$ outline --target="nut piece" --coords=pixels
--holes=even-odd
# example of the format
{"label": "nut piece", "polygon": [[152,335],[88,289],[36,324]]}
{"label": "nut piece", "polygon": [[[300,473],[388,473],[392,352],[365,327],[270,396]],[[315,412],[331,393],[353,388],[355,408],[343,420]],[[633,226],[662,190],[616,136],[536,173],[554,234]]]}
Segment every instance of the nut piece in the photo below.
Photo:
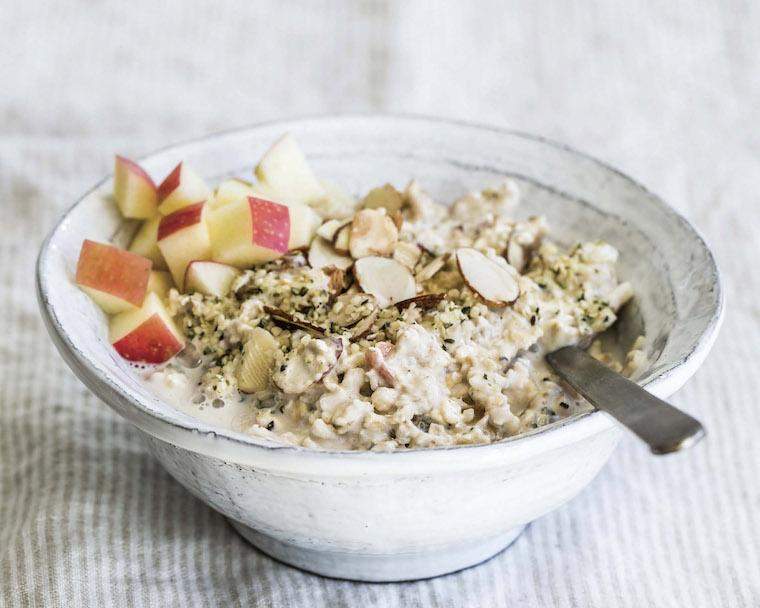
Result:
{"label": "nut piece", "polygon": [[370,332],[379,315],[379,310],[375,309],[367,316],[362,319],[353,326],[350,339],[353,341],[359,340],[367,336]]}
{"label": "nut piece", "polygon": [[370,326],[377,316],[377,303],[375,297],[369,294],[363,293],[346,293],[337,297],[333,306],[331,313],[331,320],[340,327],[346,329],[355,327],[367,318],[374,318],[369,324]]}
{"label": "nut piece", "polygon": [[244,346],[242,359],[236,375],[240,392],[253,393],[266,389],[270,381],[273,367],[279,352],[279,346],[277,340],[267,331],[259,327],[252,328],[250,337]]}
{"label": "nut piece", "polygon": [[342,270],[348,269],[353,263],[353,258],[337,253],[330,242],[323,238],[318,236],[311,243],[308,254],[308,260],[311,267],[317,269],[323,269],[329,267],[333,267]]}
{"label": "nut piece", "polygon": [[349,253],[349,245],[351,229],[351,225],[350,223],[336,230],[332,243],[332,244],[336,252],[343,255]]}
{"label": "nut piece", "polygon": [[365,209],[360,211],[355,215],[351,225],[349,244],[350,255],[355,259],[377,255],[382,256],[391,255],[398,240],[398,230],[392,219],[387,215],[385,209]]}
{"label": "nut piece", "polygon": [[349,281],[345,270],[337,268],[333,266],[329,266],[321,270],[328,276],[328,290],[334,296],[343,292],[348,287]]}
{"label": "nut piece", "polygon": [[518,281],[519,273],[505,261],[503,265],[497,262],[475,249],[469,248],[461,248],[456,251],[456,257],[460,273],[468,287],[488,305],[500,307],[513,302],[519,297],[520,293]]}
{"label": "nut piece", "polygon": [[316,231],[317,235],[327,240],[332,242],[338,230],[351,222],[350,218],[341,220],[331,219],[323,223]]}
{"label": "nut piece", "polygon": [[507,260],[511,266],[513,266],[520,274],[525,268],[527,261],[525,250],[522,245],[520,245],[514,238],[509,241],[507,249]]}
{"label": "nut piece", "polygon": [[287,312],[272,307],[264,306],[265,312],[270,315],[273,322],[277,325],[285,328],[291,331],[296,330],[302,330],[315,337],[320,338],[325,338],[325,330],[309,323],[295,318]]}
{"label": "nut piece", "polygon": [[390,214],[401,209],[404,202],[404,196],[390,184],[386,184],[383,186],[372,189],[362,200],[361,206],[366,209],[370,209],[385,208]]}
{"label": "nut piece", "polygon": [[434,259],[416,273],[416,280],[421,283],[430,279],[445,266],[449,254],[444,254]]}
{"label": "nut piece", "polygon": [[422,255],[422,250],[416,244],[404,242],[398,242],[393,254],[393,258],[411,270],[413,270]]}
{"label": "nut piece", "polygon": [[383,308],[391,304],[414,297],[416,293],[416,286],[414,278],[409,270],[396,260],[373,256],[369,256],[357,260],[354,267],[354,273],[359,285],[364,292],[375,296],[379,306]]}
{"label": "nut piece", "polygon": [[404,300],[397,302],[395,305],[400,311],[414,304],[421,310],[427,310],[436,307],[444,298],[445,294],[441,293],[434,294],[423,294]]}

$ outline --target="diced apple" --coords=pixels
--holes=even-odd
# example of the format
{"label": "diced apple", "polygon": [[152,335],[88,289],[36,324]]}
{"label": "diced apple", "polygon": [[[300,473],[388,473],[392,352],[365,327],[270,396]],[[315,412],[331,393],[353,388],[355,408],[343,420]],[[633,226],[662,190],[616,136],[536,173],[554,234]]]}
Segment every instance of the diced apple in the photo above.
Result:
{"label": "diced apple", "polygon": [[290,223],[289,250],[295,249],[308,248],[323,220],[316,211],[309,207],[304,205],[295,204],[289,206],[290,216]]}
{"label": "diced apple", "polygon": [[209,229],[212,245],[212,260],[243,268],[278,258],[288,251],[291,232],[291,207],[253,197],[244,200],[234,201],[216,210],[209,218]]}
{"label": "diced apple", "polygon": [[234,280],[241,274],[240,270],[232,266],[212,261],[193,261],[188,265],[184,283],[186,291],[194,291],[209,295],[220,297],[224,297],[229,291]]}
{"label": "diced apple", "polygon": [[206,223],[206,205],[202,202],[182,208],[175,212],[162,218],[158,230],[158,246],[172,274],[173,279],[180,290],[184,290],[184,280],[186,269],[191,261],[209,259],[211,255],[211,246],[208,229]]}
{"label": "diced apple", "polygon": [[148,293],[154,293],[160,297],[163,302],[168,296],[169,290],[175,286],[171,275],[168,271],[154,270],[150,274],[147,287]]}
{"label": "diced apple", "polygon": [[151,268],[151,261],[141,256],[110,245],[84,240],[77,265],[76,282],[107,314],[114,314],[129,310],[133,310],[141,305],[145,297]]}
{"label": "diced apple", "polygon": [[201,177],[183,163],[179,163],[158,187],[159,212],[163,215],[168,215],[182,208],[207,200],[211,194],[211,192]]}
{"label": "diced apple", "polygon": [[156,185],[147,173],[135,162],[117,155],[115,159],[114,172],[114,197],[121,212],[124,217],[144,219],[152,217],[157,213],[158,197]]}
{"label": "diced apple", "polygon": [[208,202],[209,208],[212,210],[222,206],[230,202],[255,195],[253,184],[242,179],[234,178],[226,180],[219,184],[215,192]]}
{"label": "diced apple", "polygon": [[109,331],[110,341],[118,353],[127,360],[151,363],[163,363],[178,353],[184,346],[184,339],[157,294],[149,293],[140,309],[119,314],[111,319]]}
{"label": "diced apple", "polygon": [[283,200],[288,203],[313,204],[322,201],[326,196],[326,190],[315,176],[308,164],[303,153],[295,140],[290,134],[286,134],[276,142],[272,146],[264,155],[255,170],[256,175],[262,184],[267,186]]}
{"label": "diced apple", "polygon": [[140,227],[134,237],[129,247],[129,251],[150,259],[153,264],[153,268],[159,270],[163,270],[167,269],[167,265],[159,248],[157,243],[157,239],[159,226],[162,216],[156,215],[155,217],[145,220]]}

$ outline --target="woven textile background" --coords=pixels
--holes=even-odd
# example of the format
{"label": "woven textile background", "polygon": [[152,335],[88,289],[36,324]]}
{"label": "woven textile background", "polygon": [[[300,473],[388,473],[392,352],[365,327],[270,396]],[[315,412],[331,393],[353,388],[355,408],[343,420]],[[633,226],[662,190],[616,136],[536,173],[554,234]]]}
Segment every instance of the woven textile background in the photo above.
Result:
{"label": "woven textile background", "polygon": [[[0,342],[0,606],[365,606],[760,607],[760,372],[760,245],[760,4],[747,0],[665,0],[517,2],[326,1],[64,1],[0,2],[0,310],[5,321]],[[33,265],[39,243],[61,211],[109,169],[114,151],[136,156],[171,142],[266,119],[338,111],[399,111],[435,114],[503,125],[559,139],[613,163],[661,195],[696,225],[714,248],[724,276],[728,307],[724,328],[705,366],[672,400],[702,419],[709,439],[691,452],[658,460],[628,436],[592,485],[570,504],[534,523],[510,549],[479,567],[433,580],[401,584],[366,585],[322,579],[276,563],[244,544],[221,517],[186,493],[150,458],[133,429],[94,397],[69,372],[46,337],[34,300]]]}

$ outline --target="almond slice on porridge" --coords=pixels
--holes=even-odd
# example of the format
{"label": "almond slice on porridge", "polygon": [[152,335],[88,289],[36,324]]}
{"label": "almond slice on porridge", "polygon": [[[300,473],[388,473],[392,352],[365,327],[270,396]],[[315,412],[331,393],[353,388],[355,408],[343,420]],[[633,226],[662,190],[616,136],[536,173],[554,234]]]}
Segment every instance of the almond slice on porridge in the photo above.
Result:
{"label": "almond slice on porridge", "polygon": [[332,240],[332,244],[336,252],[340,254],[349,254],[349,248],[351,228],[351,224],[349,223],[338,229],[335,233]]}
{"label": "almond slice on porridge", "polygon": [[511,238],[507,247],[507,254],[506,258],[510,265],[514,267],[521,274],[525,268],[527,261],[526,253],[524,247],[518,243],[515,238]]}
{"label": "almond slice on porridge", "polygon": [[332,242],[338,230],[351,223],[351,218],[341,220],[335,219],[326,220],[316,231],[317,235],[327,240]]}
{"label": "almond slice on porridge", "polygon": [[350,254],[355,259],[371,256],[384,256],[391,255],[398,240],[398,229],[393,220],[389,217],[384,209],[365,209],[360,211],[355,215],[351,224],[349,243]]}
{"label": "almond slice on porridge", "polygon": [[446,294],[440,293],[434,294],[422,294],[396,303],[395,305],[398,309],[402,310],[414,304],[421,310],[427,310],[436,307],[444,298]]}
{"label": "almond slice on porridge", "polygon": [[393,253],[393,258],[398,261],[411,270],[413,270],[418,262],[422,254],[420,247],[413,243],[403,242],[398,242]]}
{"label": "almond slice on porridge", "polygon": [[367,256],[356,261],[354,267],[354,273],[359,285],[364,292],[375,296],[380,307],[384,308],[389,305],[414,297],[416,293],[416,284],[414,278],[408,268],[395,260],[376,256]]}
{"label": "almond slice on porridge", "polygon": [[468,248],[461,248],[456,251],[457,264],[464,281],[470,289],[482,299],[486,304],[497,307],[505,306],[515,301],[521,295],[518,280],[519,273],[505,261],[503,265],[488,257],[476,249]]}
{"label": "almond slice on porridge", "polygon": [[354,261],[351,257],[339,254],[328,240],[321,237],[317,237],[313,239],[308,252],[308,260],[311,267],[317,269],[323,269],[329,267],[333,267],[341,270],[345,270],[352,266]]}
{"label": "almond slice on porridge", "polygon": [[372,189],[362,200],[361,206],[366,209],[370,209],[385,208],[389,214],[400,210],[404,204],[404,198],[403,194],[390,184],[385,185]]}
{"label": "almond slice on porridge", "polygon": [[416,273],[416,280],[421,283],[431,279],[444,267],[449,257],[449,254],[444,254],[434,259]]}
{"label": "almond slice on porridge", "polygon": [[325,330],[309,323],[295,318],[290,314],[282,310],[274,308],[268,306],[264,306],[264,311],[269,314],[273,322],[279,326],[291,330],[301,330],[317,338],[324,338],[326,334]]}

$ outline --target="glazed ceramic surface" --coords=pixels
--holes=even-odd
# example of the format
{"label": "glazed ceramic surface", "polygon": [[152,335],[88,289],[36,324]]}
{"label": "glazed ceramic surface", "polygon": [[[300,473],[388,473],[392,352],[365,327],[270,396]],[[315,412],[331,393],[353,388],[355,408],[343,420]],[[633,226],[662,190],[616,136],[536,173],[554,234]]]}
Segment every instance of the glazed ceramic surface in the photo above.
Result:
{"label": "glazed ceramic surface", "polygon": [[[124,243],[133,227],[123,222],[110,196],[110,177],[97,186],[67,212],[43,245],[38,264],[38,293],[42,314],[55,343],[71,368],[94,393],[143,432],[151,451],[183,486],[227,517],[244,537],[267,553],[290,564],[328,576],[371,581],[405,580],[438,575],[479,563],[510,544],[526,524],[574,497],[604,465],[621,435],[614,422],[603,413],[593,412],[490,445],[387,452],[323,452],[276,444],[210,426],[176,410],[152,395],[108,344],[106,316],[72,283],[78,254],[83,238]],[[717,334],[723,308],[718,272],[710,251],[692,227],[658,198],[622,174],[582,154],[538,138],[497,129],[426,118],[342,116],[273,123],[227,133],[162,150],[140,161],[157,178],[183,159],[212,182],[228,176],[250,177],[253,163],[284,131],[294,133],[318,175],[340,184],[357,195],[388,181],[400,187],[414,176],[439,200],[447,201],[510,176],[518,180],[525,195],[518,216],[542,213],[548,217],[554,239],[569,245],[577,239],[605,239],[621,251],[619,274],[635,286],[636,298],[619,323],[619,338],[624,345],[643,331],[647,338],[648,365],[636,379],[655,395],[666,398],[680,387],[703,361]]]}

